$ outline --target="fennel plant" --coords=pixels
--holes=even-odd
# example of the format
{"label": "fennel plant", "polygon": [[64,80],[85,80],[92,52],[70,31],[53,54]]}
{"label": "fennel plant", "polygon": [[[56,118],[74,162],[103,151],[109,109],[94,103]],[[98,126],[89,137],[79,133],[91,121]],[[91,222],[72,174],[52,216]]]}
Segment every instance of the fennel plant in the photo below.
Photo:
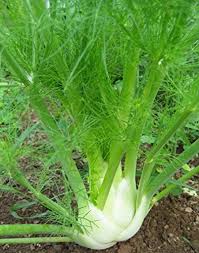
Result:
{"label": "fennel plant", "polygon": [[[190,161],[199,151],[199,140],[195,140],[184,152],[174,157],[168,154],[170,139],[199,111],[199,79],[198,72],[199,38],[198,5],[197,1],[174,0],[164,1],[158,0],[150,1],[146,0],[82,1],[51,0],[47,1],[20,0],[9,0],[0,2],[0,52],[2,63],[6,65],[15,83],[23,89],[31,105],[43,126],[54,149],[56,159],[61,163],[62,183],[64,187],[64,196],[52,199],[36,188],[19,165],[15,155],[20,146],[14,145],[7,153],[2,151],[1,169],[21,186],[30,192],[34,198],[54,215],[55,221],[45,224],[28,224],[0,225],[0,244],[11,243],[64,242],[72,241],[89,248],[102,249],[110,247],[119,241],[127,240],[137,232],[154,203],[167,195],[177,185],[181,184],[199,172],[199,167],[193,168],[177,180],[176,184],[169,183],[175,172]],[[140,177],[138,175],[137,161],[140,156],[142,139],[147,123],[152,117],[156,130],[152,148],[146,151]],[[161,108],[165,112],[169,111],[166,122],[159,130],[157,126],[161,119],[157,111],[159,93],[163,87],[172,87],[173,95],[179,99],[173,99],[172,108]],[[74,150],[79,152],[88,162],[88,177],[83,178],[73,159]],[[22,237],[27,234],[49,235],[44,237]],[[159,160],[165,161],[160,166]],[[68,206],[64,203],[68,199]],[[165,149],[168,155],[165,158]]]}

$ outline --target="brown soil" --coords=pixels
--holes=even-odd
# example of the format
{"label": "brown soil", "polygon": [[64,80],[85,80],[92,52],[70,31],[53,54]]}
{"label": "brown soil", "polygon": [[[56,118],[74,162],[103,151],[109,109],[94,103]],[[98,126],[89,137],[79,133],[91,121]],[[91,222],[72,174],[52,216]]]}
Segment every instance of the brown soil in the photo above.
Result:
{"label": "brown soil", "polygon": [[[126,242],[119,243],[112,248],[102,251],[89,250],[73,244],[57,244],[17,245],[8,245],[0,246],[0,253],[6,252],[7,253],[26,253],[30,252],[47,253],[92,253],[96,252],[121,253],[195,253],[199,252],[199,199],[184,195],[178,198],[169,197],[161,202],[153,208],[146,219],[140,231],[132,238]],[[9,208],[16,200],[16,198],[12,197],[8,194],[4,194],[0,199],[1,206],[0,215],[0,223],[3,224],[14,223],[17,221],[9,214]],[[40,221],[35,221],[36,223]]]}

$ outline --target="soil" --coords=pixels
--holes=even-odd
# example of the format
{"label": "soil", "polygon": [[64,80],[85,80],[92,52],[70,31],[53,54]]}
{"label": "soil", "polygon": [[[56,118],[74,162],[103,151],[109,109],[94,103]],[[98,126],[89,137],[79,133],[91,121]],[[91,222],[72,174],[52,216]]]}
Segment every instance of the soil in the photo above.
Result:
{"label": "soil", "polygon": [[[102,251],[89,250],[74,244],[48,244],[26,245],[6,245],[0,246],[0,253],[26,253],[30,252],[45,253],[92,253],[96,252],[119,253],[199,253],[199,201],[198,197],[191,197],[185,194],[180,197],[168,197],[155,206],[150,212],[145,220],[143,225],[139,232],[132,238],[125,242],[120,243],[109,249]],[[6,224],[19,222],[10,213],[10,208],[18,199],[8,194],[3,194],[0,198],[1,207],[0,212],[0,224]],[[33,209],[33,212],[38,211]],[[35,223],[39,222],[37,219]]]}

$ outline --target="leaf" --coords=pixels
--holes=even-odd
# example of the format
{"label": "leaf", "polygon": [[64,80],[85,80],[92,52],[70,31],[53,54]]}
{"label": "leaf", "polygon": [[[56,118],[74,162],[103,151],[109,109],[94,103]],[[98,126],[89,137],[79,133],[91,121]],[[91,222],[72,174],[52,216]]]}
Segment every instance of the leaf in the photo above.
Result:
{"label": "leaf", "polygon": [[182,167],[185,172],[190,171],[191,171],[191,169],[189,165],[187,164],[186,164],[183,166]]}
{"label": "leaf", "polygon": [[0,82],[0,89],[7,89],[11,87],[17,87],[20,86],[16,83]]}
{"label": "leaf", "polygon": [[170,194],[174,196],[178,196],[182,194],[183,191],[181,187],[177,187],[173,189],[170,193]]}
{"label": "leaf", "polygon": [[37,123],[32,126],[28,128],[20,135],[16,141],[15,146],[15,148],[17,148],[21,146],[25,140],[26,139],[27,139],[30,134],[35,130],[39,123]]}
{"label": "leaf", "polygon": [[24,201],[22,201],[18,202],[12,206],[10,210],[11,212],[11,214],[14,218],[19,219],[32,219],[41,218],[45,217],[48,213],[48,211],[42,213],[38,213],[34,215],[28,216],[22,216],[18,215],[18,213],[17,212],[22,209],[26,209],[31,208],[36,204],[37,204],[37,201],[32,201],[30,202],[26,200]]}
{"label": "leaf", "polygon": [[9,192],[15,194],[21,194],[21,192],[13,187],[11,186],[5,185],[1,185],[0,187],[0,191],[5,192]]}

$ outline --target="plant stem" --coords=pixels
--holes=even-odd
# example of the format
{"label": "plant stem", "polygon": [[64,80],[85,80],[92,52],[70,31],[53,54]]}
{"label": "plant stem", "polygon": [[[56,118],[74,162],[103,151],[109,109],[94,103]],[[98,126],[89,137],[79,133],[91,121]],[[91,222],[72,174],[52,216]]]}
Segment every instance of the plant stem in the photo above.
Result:
{"label": "plant stem", "polygon": [[128,130],[128,136],[135,144],[140,143],[140,141],[144,126],[146,122],[147,118],[150,113],[153,103],[158,91],[161,84],[161,82],[164,76],[163,66],[157,62],[157,60],[153,62],[152,62],[149,70],[148,79],[143,91],[142,95],[140,97],[140,102],[137,106],[137,109],[134,121],[136,122],[132,128],[131,124]]}
{"label": "plant stem", "polygon": [[152,197],[159,189],[176,171],[178,169],[185,164],[193,157],[199,152],[199,140],[197,140],[186,150],[181,154],[180,154],[176,160],[173,160],[165,170],[154,178],[153,179],[148,185],[143,194],[146,193],[147,196]]}
{"label": "plant stem", "polygon": [[92,145],[92,149],[90,149],[86,150],[86,154],[89,167],[89,184],[90,196],[91,200],[96,200],[96,198],[99,192],[100,187],[102,183],[104,176],[106,172],[107,167],[105,166],[105,162],[102,157],[99,147],[94,143]]}
{"label": "plant stem", "polygon": [[137,79],[139,62],[139,51],[137,48],[133,50],[132,55],[131,57],[127,59],[127,65],[124,74],[123,86],[122,88],[121,95],[120,100],[121,98],[121,105],[120,118],[122,122],[127,123],[132,105],[132,100],[135,94],[136,88]]}
{"label": "plant stem", "polygon": [[170,192],[181,184],[185,182],[195,175],[199,173],[199,166],[196,167],[192,169],[192,170],[188,172],[176,181],[178,183],[176,184],[171,184],[167,185],[167,187],[156,195],[153,199],[153,201],[152,199],[153,204],[158,201],[162,199],[163,197],[167,196]]}
{"label": "plant stem", "polygon": [[161,84],[161,82],[164,76],[164,74],[162,66],[156,61],[154,61],[151,65],[149,72],[148,80],[146,84],[142,94],[140,98],[140,103],[137,109],[134,121],[135,121],[135,123],[129,126],[127,130],[127,146],[128,146],[126,154],[125,166],[124,170],[124,174],[131,178],[132,181],[133,179],[134,188],[136,188],[136,183],[135,179],[136,173],[136,167],[138,152],[139,147],[144,126],[146,122],[149,113],[150,113],[153,103],[158,91]]}
{"label": "plant stem", "polygon": [[[139,50],[135,47],[132,53],[132,58],[134,59],[128,59],[127,66],[124,75],[124,81],[122,90],[121,95],[121,118],[124,123],[128,122],[129,117],[130,115],[130,111],[132,106],[133,98],[135,94],[137,81],[138,80],[139,60]],[[126,154],[125,165],[125,177],[128,178],[132,188],[132,192],[136,190],[136,182],[135,178],[136,170],[136,162],[137,158],[136,155],[135,148],[134,146],[128,150]]]}
{"label": "plant stem", "polygon": [[21,81],[21,82],[26,85],[30,83],[27,77],[27,73],[22,69],[14,58],[8,51],[7,49],[0,44],[0,52],[2,49],[2,53],[3,57],[8,64],[8,66],[16,75]]}
{"label": "plant stem", "polygon": [[34,85],[34,89],[32,88],[29,90],[30,100],[33,107],[38,115],[44,126],[46,130],[48,135],[51,140],[58,157],[62,165],[64,172],[68,179],[72,189],[77,199],[78,205],[80,209],[86,206],[86,205],[88,198],[87,192],[84,184],[80,174],[74,162],[71,157],[71,150],[67,148],[64,142],[65,141],[65,137],[57,125],[54,119],[48,110],[39,92],[35,86]]}
{"label": "plant stem", "polygon": [[178,111],[173,117],[175,119],[170,128],[166,129],[165,131],[157,142],[149,153],[145,162],[141,177],[139,184],[139,195],[142,195],[142,193],[147,185],[154,167],[155,163],[155,159],[156,157],[164,146],[176,131],[180,127],[185,123],[189,116],[193,113],[194,109],[199,102],[198,99],[194,101],[193,102],[193,103],[179,115]]}
{"label": "plant stem", "polygon": [[115,176],[123,153],[123,146],[120,142],[120,144],[115,143],[112,148],[107,171],[105,175],[104,179],[100,188],[100,191],[97,200],[97,205],[102,211],[104,207],[110,190]]}
{"label": "plant stem", "polygon": [[15,224],[13,225],[0,225],[0,236],[14,236],[30,234],[62,234],[67,236],[72,237],[74,233],[74,229],[59,225],[41,224]]}
{"label": "plant stem", "polygon": [[125,177],[129,179],[132,189],[132,191],[136,191],[136,167],[137,155],[136,151],[137,151],[135,147],[133,146],[127,151],[126,155],[125,164],[125,169],[124,173]]}
{"label": "plant stem", "polygon": [[13,166],[13,167],[10,171],[12,178],[21,185],[30,191],[40,202],[43,205],[50,210],[60,214],[66,218],[68,218],[69,221],[72,221],[70,216],[67,210],[60,205],[53,201],[51,199],[44,195],[40,192],[35,189],[25,177],[21,171],[16,167],[18,166]]}
{"label": "plant stem", "polygon": [[64,243],[68,242],[72,242],[72,240],[68,237],[37,237],[33,238],[14,238],[0,239],[0,245],[9,244],[30,244],[53,243],[59,243],[64,242]]}

